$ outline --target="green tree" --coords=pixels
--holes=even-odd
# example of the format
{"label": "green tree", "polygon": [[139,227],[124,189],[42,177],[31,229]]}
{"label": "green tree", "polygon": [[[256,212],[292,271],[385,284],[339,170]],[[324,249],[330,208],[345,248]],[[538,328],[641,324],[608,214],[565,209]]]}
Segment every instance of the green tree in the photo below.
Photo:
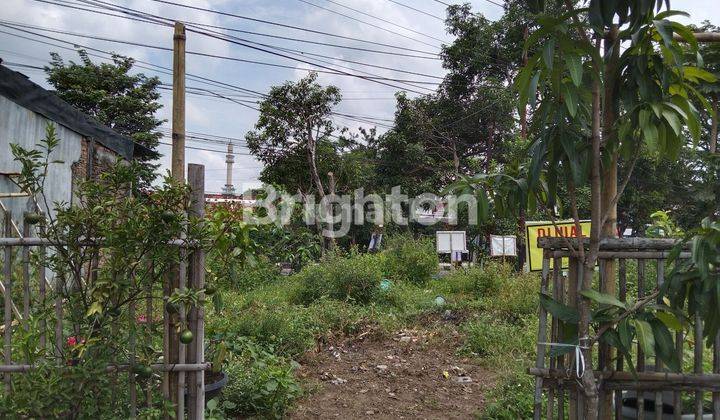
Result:
{"label": "green tree", "polygon": [[[335,86],[322,87],[317,81],[317,73],[312,73],[297,82],[288,82],[280,86],[272,87],[266,98],[260,104],[260,115],[254,130],[247,133],[246,138],[249,150],[270,168],[280,163],[283,169],[290,168],[297,169],[298,173],[306,175],[309,181],[306,193],[316,193],[321,200],[326,194],[324,185],[318,165],[318,147],[330,143],[335,127],[331,119],[332,108],[340,102],[341,94]],[[306,167],[298,163],[301,156],[305,159]]]}
{"label": "green tree", "polygon": [[[605,2],[590,0],[588,9],[576,9],[573,1],[566,1],[564,13],[538,16],[541,27],[528,38],[528,44],[539,48],[517,77],[521,112],[527,103],[534,105],[539,97],[539,104],[533,112],[533,142],[531,150],[532,163],[528,172],[530,186],[536,185],[545,176],[550,207],[554,207],[560,176],[564,175],[568,181],[572,215],[578,224],[576,188],[589,183],[591,224],[589,247],[577,246],[576,253],[583,266],[580,282],[583,297],[578,304],[578,339],[584,350],[586,360],[590,360],[589,348],[598,340],[628,355],[631,338],[635,333],[649,352],[655,350],[667,366],[677,370],[678,364],[668,331],[650,309],[624,314],[625,307],[615,308],[611,318],[619,317],[617,323],[630,318],[636,327],[617,331],[613,322],[605,324],[594,339],[590,337],[591,300],[598,300],[599,293],[592,290],[593,272],[598,259],[600,238],[613,235],[615,207],[626,182],[618,183],[614,173],[620,156],[629,162],[625,180],[630,176],[642,151],[675,160],[687,141],[685,129],[696,142],[700,136],[700,123],[695,100],[710,108],[706,99],[697,89],[700,81],[714,82],[715,76],[687,59],[698,56],[698,44],[690,29],[670,18],[683,12],[661,11],[665,1],[631,2]],[[599,406],[597,385],[592,372],[587,369],[581,379],[587,404],[584,417],[597,418]],[[648,322],[659,325],[654,349],[648,347],[647,333],[651,334]],[[603,292],[614,293],[614,283],[605,264]],[[602,44],[596,39],[604,39],[605,51],[601,51]],[[685,43],[680,42],[672,36],[677,34]],[[534,1],[536,8],[541,9],[541,2]],[[611,402],[603,400],[603,407]],[[715,330],[707,332],[714,337]]]}
{"label": "green tree", "polygon": [[112,63],[94,63],[85,50],[78,50],[81,62],[70,61],[67,65],[58,53],[51,53],[52,61],[45,68],[49,83],[56,89],[58,95],[64,100],[103,124],[147,147],[154,150],[157,146],[162,135],[157,129],[163,122],[154,115],[162,106],[158,101],[160,97],[158,90],[161,81],[156,77],[148,77],[141,73],[131,74],[134,63],[132,58],[114,55]]}

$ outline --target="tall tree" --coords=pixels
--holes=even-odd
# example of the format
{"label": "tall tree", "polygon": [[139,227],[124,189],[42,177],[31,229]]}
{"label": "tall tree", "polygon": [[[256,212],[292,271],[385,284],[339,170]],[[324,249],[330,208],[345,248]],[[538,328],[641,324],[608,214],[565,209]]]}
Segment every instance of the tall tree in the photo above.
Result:
{"label": "tall tree", "polygon": [[148,77],[141,73],[131,74],[134,63],[132,58],[114,55],[112,63],[94,63],[85,50],[78,50],[81,62],[70,61],[67,65],[58,53],[51,53],[52,61],[45,68],[49,83],[56,89],[58,95],[64,100],[103,124],[151,149],[156,149],[162,134],[156,130],[163,122],[154,115],[162,106],[158,101],[160,97],[158,90],[161,81],[156,77]]}
{"label": "tall tree", "polygon": [[317,81],[317,73],[312,73],[297,82],[288,82],[280,86],[272,87],[266,98],[260,104],[260,115],[254,130],[247,133],[246,138],[249,150],[269,167],[304,155],[308,170],[307,174],[311,182],[312,190],[305,193],[315,192],[321,200],[326,193],[318,168],[318,145],[330,142],[335,127],[331,119],[332,108],[340,102],[341,96],[338,88],[334,86],[323,87]]}

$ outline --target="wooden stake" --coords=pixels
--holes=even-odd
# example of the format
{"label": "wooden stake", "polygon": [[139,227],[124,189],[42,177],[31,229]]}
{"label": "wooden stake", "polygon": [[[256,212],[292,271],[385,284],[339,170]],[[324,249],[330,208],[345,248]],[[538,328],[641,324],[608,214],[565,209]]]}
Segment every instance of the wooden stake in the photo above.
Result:
{"label": "wooden stake", "polygon": [[[188,317],[189,327],[193,334],[194,340],[188,347],[188,364],[204,363],[204,309],[202,305],[191,307]],[[204,181],[204,165],[190,164],[188,168],[188,180],[191,190],[191,203],[189,215],[202,220],[205,216]],[[192,419],[204,419],[205,394],[204,371],[198,371],[189,375],[188,392],[188,417]],[[203,248],[197,248],[192,251],[189,262],[189,286],[196,291],[205,288],[205,256]],[[201,300],[205,298],[203,293]]]}
{"label": "wooden stake", "polygon": [[[11,347],[12,331],[12,247],[6,246],[4,252],[4,329],[4,361],[5,365],[12,365]],[[8,209],[5,213],[4,237],[10,237],[12,234],[11,228],[12,224],[12,214]],[[9,397],[11,390],[11,375],[7,373],[4,375],[5,389],[5,395]]]}

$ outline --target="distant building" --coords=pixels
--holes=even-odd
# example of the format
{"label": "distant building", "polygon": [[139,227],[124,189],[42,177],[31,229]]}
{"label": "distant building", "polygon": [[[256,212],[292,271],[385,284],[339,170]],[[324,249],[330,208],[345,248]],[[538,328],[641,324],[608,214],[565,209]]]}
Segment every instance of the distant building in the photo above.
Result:
{"label": "distant building", "polygon": [[206,205],[211,206],[225,206],[237,209],[242,208],[252,208],[256,206],[257,200],[242,198],[245,196],[235,195],[230,195],[223,193],[207,193],[205,195]]}
{"label": "distant building", "polygon": [[[21,197],[17,187],[10,179],[22,169],[14,159],[9,145],[13,143],[32,149],[43,138],[48,124],[54,124],[60,143],[51,156],[51,160],[62,161],[50,165],[44,192],[50,207],[55,203],[72,203],[78,180],[95,176],[119,157],[128,161],[140,157],[156,157],[155,152],[99,123],[61,99],[53,92],[45,89],[29,80],[27,76],[0,65],[0,201],[12,211],[13,219],[20,223],[25,210],[32,209],[29,197]],[[42,209],[49,212],[53,209]]]}

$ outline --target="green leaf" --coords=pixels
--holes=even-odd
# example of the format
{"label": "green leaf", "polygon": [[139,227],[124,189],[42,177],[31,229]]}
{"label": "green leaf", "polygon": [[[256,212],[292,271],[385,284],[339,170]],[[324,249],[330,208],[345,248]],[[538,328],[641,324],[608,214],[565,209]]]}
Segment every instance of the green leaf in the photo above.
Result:
{"label": "green leaf", "polygon": [[698,43],[692,31],[686,26],[678,22],[671,21],[670,24],[674,32],[681,36],[691,47],[693,52],[698,50]]}
{"label": "green leaf", "polygon": [[551,38],[548,39],[543,48],[543,60],[547,69],[551,71],[553,67],[553,63],[555,47],[555,39]]}
{"label": "green leaf", "polygon": [[582,82],[583,69],[581,57],[576,54],[570,53],[564,56],[565,62],[569,72],[574,85],[579,88]]}
{"label": "green leaf", "polygon": [[102,313],[103,308],[100,302],[96,301],[94,301],[89,308],[86,314],[86,317],[89,317],[95,314],[99,314]]}
{"label": "green leaf", "polygon": [[529,102],[532,107],[534,107],[536,102],[537,96],[536,97],[537,87],[541,73],[538,69],[530,81],[528,88],[527,97]]}
{"label": "green leaf", "polygon": [[658,311],[655,315],[657,319],[658,319],[665,325],[669,328],[679,332],[683,330],[682,324],[674,314],[667,312],[662,311]]}
{"label": "green leaf", "polygon": [[673,111],[668,109],[664,109],[662,113],[664,118],[668,123],[673,130],[675,135],[679,136],[681,132],[682,128],[682,124],[679,119],[677,113]]}
{"label": "green leaf", "polygon": [[574,324],[578,323],[580,318],[577,309],[568,306],[555,300],[546,294],[540,293],[540,304],[550,314],[564,322]]}
{"label": "green leaf", "polygon": [[633,322],[637,335],[640,345],[646,356],[650,356],[654,355],[655,346],[655,342],[652,330],[652,328],[648,322],[639,319],[635,319]]}
{"label": "green leaf", "polygon": [[685,77],[697,80],[702,80],[706,82],[713,83],[717,81],[717,77],[712,73],[700,68],[693,66],[683,66],[683,73]]}
{"label": "green leaf", "polygon": [[657,127],[652,124],[647,124],[643,129],[643,136],[649,150],[654,153],[658,150],[658,139],[659,139]]}
{"label": "green leaf", "polygon": [[671,334],[665,324],[657,320],[654,320],[650,323],[655,343],[656,353],[660,358],[672,371],[679,372],[680,370],[680,365]]}
{"label": "green leaf", "polygon": [[602,293],[591,289],[586,290],[581,290],[580,294],[587,298],[592,300],[598,303],[603,304],[614,306],[624,309],[626,308],[626,305],[613,296],[608,294]]}
{"label": "green leaf", "polygon": [[666,47],[670,47],[673,43],[672,34],[672,28],[669,21],[663,20],[653,20],[653,24],[656,29],[658,33],[661,37]]}
{"label": "green leaf", "polygon": [[575,117],[577,113],[578,99],[575,90],[567,84],[562,85],[563,96],[564,102],[566,106],[571,117]]}

